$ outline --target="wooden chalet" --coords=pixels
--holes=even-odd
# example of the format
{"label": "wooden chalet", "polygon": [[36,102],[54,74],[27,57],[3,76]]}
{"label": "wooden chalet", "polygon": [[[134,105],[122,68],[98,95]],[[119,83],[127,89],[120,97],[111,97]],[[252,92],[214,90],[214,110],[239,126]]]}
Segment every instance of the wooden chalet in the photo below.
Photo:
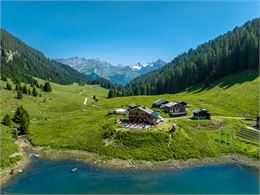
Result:
{"label": "wooden chalet", "polygon": [[160,99],[156,101],[152,104],[153,109],[154,108],[160,108],[161,106],[161,105],[169,103],[168,101],[163,99]]}
{"label": "wooden chalet", "polygon": [[170,115],[174,116],[178,116],[187,114],[186,109],[185,111],[186,106],[184,104],[177,102],[170,102],[166,104],[163,107],[163,108],[165,111],[170,113]]}
{"label": "wooden chalet", "polygon": [[193,117],[192,118],[196,120],[209,119],[210,119],[210,113],[205,109],[195,109],[191,112],[193,113]]}
{"label": "wooden chalet", "polygon": [[137,123],[139,122],[143,122],[148,123],[154,125],[158,124],[160,121],[160,117],[158,113],[145,107],[141,106],[134,108],[130,110],[128,114],[129,120],[129,121]]}

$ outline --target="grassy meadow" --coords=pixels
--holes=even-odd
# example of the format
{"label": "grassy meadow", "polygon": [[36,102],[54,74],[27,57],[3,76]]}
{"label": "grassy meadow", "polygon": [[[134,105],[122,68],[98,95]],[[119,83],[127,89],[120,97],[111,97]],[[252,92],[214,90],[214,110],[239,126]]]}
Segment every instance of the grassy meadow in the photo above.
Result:
{"label": "grassy meadow", "polygon": [[[154,96],[144,96],[122,97],[107,99],[108,90],[95,85],[80,86],[76,84],[65,86],[51,83],[52,89],[52,93],[47,93],[37,89],[43,97],[34,97],[30,95],[24,95],[23,100],[16,99],[16,92],[4,89],[6,82],[0,81],[1,115],[1,120],[7,113],[13,116],[14,112],[18,105],[22,105],[28,112],[30,116],[30,128],[28,137],[33,145],[38,146],[48,146],[55,149],[74,149],[97,153],[109,159],[113,158],[143,160],[153,160],[158,161],[170,159],[182,159],[212,157],[219,156],[225,154],[238,153],[254,158],[259,158],[259,144],[236,136],[236,132],[253,122],[246,123],[240,120],[231,118],[223,118],[223,116],[230,117],[238,117],[255,118],[259,112],[259,77],[257,71],[244,71],[227,77],[215,83],[215,86],[210,88],[201,88],[198,86],[177,94],[169,94]],[[126,105],[132,103],[143,105],[150,107],[154,101],[162,98],[169,100],[182,100],[187,102],[191,106],[187,109],[190,116],[192,110],[196,108],[207,108],[212,115],[212,120],[207,121],[194,121],[188,118],[180,119],[168,119],[169,115],[160,111],[161,115],[166,118],[165,122],[148,130],[122,130],[116,121],[121,116],[107,115],[108,110],[118,108]],[[12,163],[8,157],[10,154],[14,153],[17,149],[11,136],[11,129],[1,125],[1,140],[3,157],[1,163],[1,167],[5,167]],[[170,133],[169,129],[175,122],[177,125],[176,132]],[[88,99],[86,105],[82,104],[87,96]],[[92,97],[94,95],[99,99],[95,102]],[[39,84],[45,81],[39,80]]]}

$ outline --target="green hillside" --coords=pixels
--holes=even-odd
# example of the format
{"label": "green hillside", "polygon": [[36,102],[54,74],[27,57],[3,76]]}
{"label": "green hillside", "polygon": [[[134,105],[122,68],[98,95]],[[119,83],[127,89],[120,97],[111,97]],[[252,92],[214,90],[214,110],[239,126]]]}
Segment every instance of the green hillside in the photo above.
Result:
{"label": "green hillside", "polygon": [[110,82],[105,79],[101,78],[97,78],[95,82],[91,81],[86,75],[80,73],[76,70],[67,65],[57,62],[46,57],[39,51],[31,47],[19,39],[2,29],[0,29],[1,51],[1,77],[7,77],[9,78],[23,81],[27,83],[33,83],[33,77],[35,77],[51,81],[56,83],[63,84],[71,84],[74,82],[91,84],[96,83],[100,84],[104,87],[108,88],[112,86]]}
{"label": "green hillside", "polygon": [[[241,120],[228,117],[238,117],[255,118],[259,112],[259,74],[255,71],[245,71],[236,73],[214,83],[215,86],[207,89],[197,86],[176,94],[168,94],[156,96],[142,96],[122,97],[107,99],[108,90],[95,85],[80,86],[75,84],[65,86],[52,83],[53,92],[49,93],[41,92],[42,97],[35,97],[26,95],[20,100],[15,98],[17,93],[4,89],[6,82],[1,81],[1,88],[0,92],[1,104],[1,117],[8,113],[12,116],[18,105],[22,105],[29,112],[30,118],[30,123],[29,138],[34,146],[49,146],[55,149],[76,149],[96,153],[101,155],[106,158],[113,158],[162,161],[160,160],[175,159],[202,158],[207,156],[212,157],[230,153],[238,153],[255,158],[259,157],[259,145],[253,141],[244,139],[235,134],[249,124]],[[192,109],[197,108],[207,108],[212,115],[212,120],[208,121],[194,121],[188,118],[180,119],[167,119],[158,126],[147,130],[122,130],[116,122],[118,116],[107,116],[108,110],[114,109],[132,103],[143,105],[150,107],[152,102],[160,98],[164,98],[170,100],[183,100],[188,102],[192,106],[188,108],[189,115]],[[9,154],[17,149],[14,147],[2,147],[3,153]],[[173,133],[169,133],[169,129],[173,123],[177,123],[177,130]],[[1,162],[1,167],[8,165],[9,158],[4,158]],[[95,102],[92,97],[94,95],[99,99]],[[168,118],[167,114],[161,113],[163,117]],[[6,132],[8,128],[3,129],[1,124],[1,130]],[[83,104],[86,97],[87,99],[86,105]],[[111,139],[108,145],[107,140]],[[40,79],[39,83],[44,83]]]}
{"label": "green hillside", "polygon": [[234,29],[207,42],[176,57],[169,63],[159,69],[136,78],[132,81],[121,91],[116,94],[117,96],[124,95],[122,96],[137,95],[149,95],[170,93],[170,94],[182,91],[192,86],[199,84],[205,85],[207,87],[219,79],[232,73],[250,69],[259,72],[259,18],[247,22],[242,26],[234,28]]}

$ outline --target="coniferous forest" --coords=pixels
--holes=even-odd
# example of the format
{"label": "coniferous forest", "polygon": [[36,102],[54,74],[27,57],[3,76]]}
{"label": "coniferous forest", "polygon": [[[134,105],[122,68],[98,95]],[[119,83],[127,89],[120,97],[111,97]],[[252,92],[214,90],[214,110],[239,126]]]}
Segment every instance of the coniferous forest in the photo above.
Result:
{"label": "coniferous forest", "polygon": [[1,77],[6,77],[10,78],[14,80],[22,81],[26,83],[33,83],[34,81],[33,77],[35,77],[61,84],[71,84],[74,82],[89,84],[99,84],[103,87],[108,88],[112,87],[112,84],[104,78],[99,78],[95,80],[91,80],[85,75],[80,73],[69,66],[62,64],[50,59],[46,58],[43,53],[32,48],[6,31],[1,29],[0,31],[1,37]]}
{"label": "coniferous forest", "polygon": [[125,88],[126,89],[120,91],[116,90],[110,90],[108,97],[139,95],[152,95],[168,93],[175,93],[200,83],[207,87],[215,81],[229,74],[247,69],[256,69],[258,72],[259,61],[258,57],[259,47],[259,18],[248,22],[243,25],[232,30],[222,35],[199,46],[195,49],[190,49],[189,51],[178,56],[172,61],[162,68],[139,77],[130,82]]}

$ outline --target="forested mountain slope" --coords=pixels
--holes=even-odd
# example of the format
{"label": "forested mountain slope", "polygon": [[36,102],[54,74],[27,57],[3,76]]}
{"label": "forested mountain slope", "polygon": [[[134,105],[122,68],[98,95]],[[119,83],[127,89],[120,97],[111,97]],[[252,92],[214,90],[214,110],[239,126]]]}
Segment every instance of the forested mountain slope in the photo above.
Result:
{"label": "forested mountain slope", "polygon": [[[36,77],[47,80],[57,83],[62,84],[70,84],[74,82],[85,83],[92,83],[86,75],[80,73],[74,69],[69,66],[49,59],[44,56],[44,54],[32,48],[23,42],[6,31],[2,29],[0,30],[1,36],[1,77],[8,77],[14,79],[18,79],[28,83],[32,82],[32,77]],[[105,87],[109,87],[111,84],[104,79],[100,78],[95,82],[100,84]]]}
{"label": "forested mountain slope", "polygon": [[171,62],[162,68],[139,77],[130,82],[123,91],[115,93],[113,94],[122,95],[149,95],[154,94],[175,93],[183,90],[197,84],[202,83],[207,87],[215,81],[223,77],[232,73],[248,69],[252,69],[258,72],[259,58],[258,54],[259,50],[259,18],[257,18],[244,24],[243,26],[234,28],[233,30],[226,33],[197,47],[196,49],[191,49],[187,52],[180,55]]}

